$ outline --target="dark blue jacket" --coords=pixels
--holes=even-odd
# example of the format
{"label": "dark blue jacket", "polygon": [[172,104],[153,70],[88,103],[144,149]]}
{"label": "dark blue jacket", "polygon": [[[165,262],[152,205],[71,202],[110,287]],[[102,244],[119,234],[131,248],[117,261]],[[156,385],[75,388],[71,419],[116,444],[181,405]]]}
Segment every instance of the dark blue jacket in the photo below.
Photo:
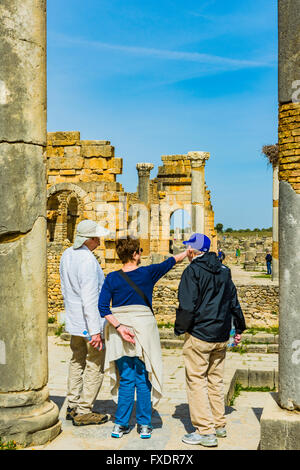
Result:
{"label": "dark blue jacket", "polygon": [[175,333],[177,336],[186,332],[199,339],[208,342],[226,342],[229,338],[233,319],[234,325],[237,333],[241,334],[246,328],[244,316],[238,300],[236,288],[231,278],[231,271],[219,261],[215,253],[209,252],[193,260],[189,266],[183,272],[178,291],[179,307],[176,312]]}

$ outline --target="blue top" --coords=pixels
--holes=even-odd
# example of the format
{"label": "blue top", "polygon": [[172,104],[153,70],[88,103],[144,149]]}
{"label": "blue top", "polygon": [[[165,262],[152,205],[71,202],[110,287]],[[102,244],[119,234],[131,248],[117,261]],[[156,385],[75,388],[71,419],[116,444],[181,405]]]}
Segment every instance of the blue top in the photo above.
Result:
{"label": "blue top", "polygon": [[[103,284],[99,298],[98,306],[101,317],[111,314],[110,305],[112,299],[112,307],[117,307],[127,305],[143,305],[147,306],[142,298],[121,276],[117,271],[115,271],[108,274]],[[177,263],[174,257],[170,257],[162,263],[143,266],[132,271],[125,272],[144,293],[152,306],[152,297],[154,285],[164,275]]]}

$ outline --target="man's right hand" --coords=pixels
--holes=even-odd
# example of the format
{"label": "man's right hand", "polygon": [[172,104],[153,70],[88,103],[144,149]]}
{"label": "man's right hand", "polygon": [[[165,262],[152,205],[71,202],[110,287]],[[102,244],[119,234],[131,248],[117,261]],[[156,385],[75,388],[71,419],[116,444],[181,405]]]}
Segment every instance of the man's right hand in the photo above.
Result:
{"label": "man's right hand", "polygon": [[96,349],[101,350],[103,346],[103,344],[102,339],[100,334],[95,334],[97,335],[92,335],[91,340],[89,342],[93,348],[94,347]]}
{"label": "man's right hand", "polygon": [[239,344],[241,342],[242,336],[241,334],[235,334],[234,339],[234,341],[235,345]]}
{"label": "man's right hand", "polygon": [[122,338],[124,340],[130,343],[135,344],[135,342],[134,337],[135,337],[134,333],[131,332],[125,325],[121,325],[117,330],[120,335]]}

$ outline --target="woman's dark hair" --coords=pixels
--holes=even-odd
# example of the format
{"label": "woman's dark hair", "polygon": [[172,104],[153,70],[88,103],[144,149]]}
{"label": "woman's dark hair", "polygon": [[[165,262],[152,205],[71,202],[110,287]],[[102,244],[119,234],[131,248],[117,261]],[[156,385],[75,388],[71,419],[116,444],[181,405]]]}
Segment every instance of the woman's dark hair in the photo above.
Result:
{"label": "woman's dark hair", "polygon": [[126,263],[132,260],[133,259],[133,255],[134,253],[139,251],[140,249],[140,241],[141,240],[128,237],[126,238],[117,240],[116,244],[116,248],[117,254],[120,259],[122,263]]}

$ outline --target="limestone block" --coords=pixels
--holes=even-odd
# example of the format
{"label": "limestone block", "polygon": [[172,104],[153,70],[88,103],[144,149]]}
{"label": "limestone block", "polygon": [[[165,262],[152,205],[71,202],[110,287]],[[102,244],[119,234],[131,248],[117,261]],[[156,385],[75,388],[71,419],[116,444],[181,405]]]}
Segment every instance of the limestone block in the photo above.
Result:
{"label": "limestone block", "polygon": [[100,146],[105,145],[110,145],[111,142],[106,140],[81,140],[81,145],[84,146],[91,146],[96,145]]}
{"label": "limestone block", "polygon": [[111,249],[106,249],[105,254],[105,259],[109,260],[114,259],[116,258],[116,254],[115,250]]}
{"label": "limestone block", "polygon": [[57,147],[47,146],[46,151],[47,158],[52,157],[63,157],[64,155],[64,147]]}
{"label": "limestone block", "polygon": [[118,174],[122,173],[122,169],[123,161],[121,158],[114,158],[108,162],[108,171],[109,173]]}
{"label": "limestone block", "polygon": [[16,233],[26,233],[32,226],[39,216],[43,216],[46,212],[46,201],[45,194],[46,180],[45,165],[43,161],[43,151],[41,147],[35,145],[15,144],[10,144],[2,143],[0,146],[0,176],[1,198],[0,225],[0,236],[5,234]]}
{"label": "limestone block", "polygon": [[81,147],[79,146],[71,146],[69,147],[64,147],[64,156],[67,158],[75,158],[80,157],[81,151]]}
{"label": "limestone block", "polygon": [[278,353],[279,349],[279,345],[277,344],[269,344],[267,350],[268,353]]}
{"label": "limestone block", "polygon": [[90,146],[82,145],[81,150],[82,148],[82,156],[87,158],[96,157],[114,157],[114,147],[109,145],[92,145]]}
{"label": "limestone block", "polygon": [[[274,335],[270,334],[263,334],[259,333],[255,335],[252,335],[252,342],[255,343],[266,344],[270,344],[274,343]],[[266,295],[267,297],[267,294]]]}
{"label": "limestone block", "polygon": [[108,191],[101,193],[101,197],[100,195],[102,201],[113,202],[118,202],[119,200],[119,194],[117,192],[113,191]]}
{"label": "limestone block", "polygon": [[[75,142],[80,140],[80,132],[78,131],[73,131],[69,132],[48,132],[47,135],[47,142],[52,143],[55,141],[59,141],[63,142],[63,145],[67,145],[65,144]],[[70,144],[73,145],[75,144]]]}
{"label": "limestone block", "polygon": [[105,159],[100,157],[96,157],[94,158],[85,158],[84,163],[84,168],[91,169],[101,170],[105,170],[108,168],[107,159]]}
{"label": "limestone block", "polygon": [[54,169],[79,169],[83,168],[84,160],[82,157],[70,157],[66,158],[58,157],[50,157],[47,162],[47,166],[49,170]]}
{"label": "limestone block", "polygon": [[276,371],[267,369],[257,370],[253,369],[255,370],[249,370],[249,387],[268,387],[272,390],[274,388],[275,384],[275,372]]}
{"label": "limestone block", "polygon": [[248,368],[242,368],[244,369],[239,369],[235,372],[237,372],[237,382],[243,386],[241,387],[248,388],[249,386],[249,372]]}
{"label": "limestone block", "polygon": [[288,411],[281,408],[278,403],[278,393],[270,393],[264,407],[260,422],[261,426],[260,450],[300,450],[300,441],[299,437],[300,433],[300,413]]}
{"label": "limestone block", "polygon": [[65,169],[67,170],[62,170],[60,171],[60,175],[69,176],[74,176],[76,174],[75,170],[69,170]]}

